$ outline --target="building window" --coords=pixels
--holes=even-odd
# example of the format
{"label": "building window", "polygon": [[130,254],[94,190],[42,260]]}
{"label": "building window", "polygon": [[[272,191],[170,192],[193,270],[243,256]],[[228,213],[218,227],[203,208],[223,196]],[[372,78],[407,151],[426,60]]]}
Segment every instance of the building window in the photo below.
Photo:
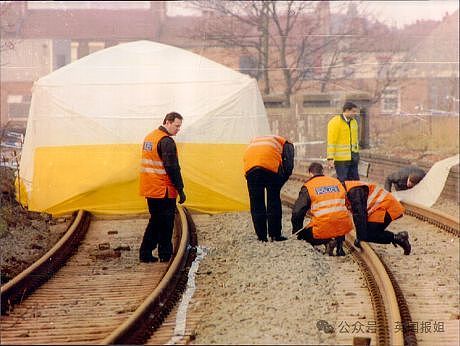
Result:
{"label": "building window", "polygon": [[66,65],[66,56],[62,54],[57,54],[56,56],[55,69],[60,69],[58,68],[62,67]]}
{"label": "building window", "polygon": [[271,129],[272,133],[279,133],[279,125],[280,121],[279,120],[280,116],[278,115],[274,116],[273,117],[271,123]]}
{"label": "building window", "polygon": [[387,88],[383,91],[381,101],[381,112],[385,114],[390,114],[399,113],[400,109],[400,96],[399,89],[397,88]]}
{"label": "building window", "polygon": [[8,114],[8,118],[10,119],[27,118],[29,111],[31,99],[30,95],[25,95],[9,94],[7,98]]}

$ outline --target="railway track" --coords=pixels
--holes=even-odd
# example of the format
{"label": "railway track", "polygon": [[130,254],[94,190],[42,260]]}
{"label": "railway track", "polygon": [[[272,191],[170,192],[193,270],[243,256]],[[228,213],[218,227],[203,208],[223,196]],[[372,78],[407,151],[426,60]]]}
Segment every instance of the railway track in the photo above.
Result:
{"label": "railway track", "polygon": [[[373,244],[372,246],[366,244],[362,252],[353,247],[354,237],[347,234],[347,248],[354,257],[358,252],[367,257],[373,257],[381,262],[380,266],[384,268],[387,275],[386,282],[379,287],[380,292],[393,289],[395,301],[385,306],[391,306],[391,310],[399,309],[400,322],[390,316],[386,319],[394,321],[387,326],[401,325],[404,335],[404,345],[416,345],[417,341],[418,323],[431,325],[435,315],[446,317],[445,311],[437,311],[450,308],[445,306],[439,309],[432,309],[424,307],[425,303],[417,300],[436,302],[440,297],[436,296],[437,292],[436,288],[428,289],[432,282],[411,282],[407,283],[404,279],[409,276],[412,269],[401,266],[399,261],[395,260],[393,256],[387,254],[384,245]],[[458,244],[459,230],[459,221],[447,214],[414,204],[404,203],[406,214],[414,217],[456,237]],[[430,343],[436,341],[439,345],[444,344],[448,345],[452,342],[458,342],[459,338],[458,314],[455,319],[447,321],[450,330],[447,334],[443,328],[441,335],[423,335],[422,341]],[[306,175],[300,174],[294,174],[291,178],[302,183],[308,179]],[[293,205],[295,199],[284,194],[283,198],[288,205]],[[441,235],[432,233],[431,239],[425,244],[426,248]],[[410,309],[416,312],[417,320],[413,322]],[[446,257],[450,253],[455,254],[458,250],[446,249]],[[404,296],[404,292],[410,296],[409,303]],[[443,238],[450,238],[445,232]],[[443,282],[439,286],[446,286]],[[387,297],[385,301],[390,302]],[[413,222],[406,220],[406,223]],[[398,284],[398,280],[403,281]],[[454,241],[453,237],[450,242]]]}
{"label": "railway track", "polygon": [[137,247],[148,219],[144,218],[108,220],[91,217],[88,213],[80,211],[62,240],[37,262],[2,287],[1,344],[61,344],[66,343],[89,344],[120,344],[143,343],[155,328],[160,325],[179,297],[186,283],[186,274],[194,253],[191,243],[196,237],[190,235],[190,220],[183,209],[179,207],[174,232],[174,255],[170,263],[139,264]]}
{"label": "railway track", "polygon": [[[346,237],[346,247],[353,256],[363,273],[369,290],[373,307],[376,324],[377,345],[403,345],[405,340],[411,345],[416,345],[415,335],[412,335],[409,330],[397,330],[391,327],[397,324],[410,325],[411,321],[406,302],[400,291],[395,288],[395,283],[391,278],[381,261],[369,245],[363,244],[361,251],[357,251],[353,245],[355,237],[349,233]],[[286,194],[282,194],[282,201],[287,205],[292,208],[296,199]]]}
{"label": "railway track", "polygon": [[[169,267],[166,263],[148,264],[139,264],[134,246],[139,244],[147,219],[107,220],[94,218],[83,212],[79,212],[69,230],[56,246],[67,248],[67,254],[61,254],[54,248],[36,263],[7,284],[2,286],[2,325],[1,344],[33,344],[66,343],[91,344],[157,343],[169,340],[174,331],[174,316],[165,317],[173,307],[173,303],[166,300],[165,291],[173,292],[172,301],[176,301],[185,284],[184,274],[190,265],[191,257],[185,254],[193,255],[194,249],[187,245],[186,236],[176,237],[181,224],[191,225],[192,221],[181,211],[176,223],[175,240],[175,249],[179,249]],[[352,245],[354,238],[347,237],[347,250],[359,264],[370,293],[376,322],[375,336],[368,337],[381,346],[398,344],[417,345],[417,340],[409,310],[410,306],[402,295],[405,289],[398,284],[398,275],[394,275],[389,269],[394,267],[393,262],[390,266],[377,261],[383,255],[364,242],[362,251],[358,251]],[[414,214],[419,214],[419,218],[458,236],[458,223],[439,216],[427,215],[425,210],[414,205]],[[194,315],[192,324],[187,324],[187,335],[180,343],[185,343],[194,337],[193,327],[200,318]],[[348,291],[359,291],[359,284],[349,283]],[[444,339],[458,341],[458,322],[457,333]],[[293,197],[283,196],[287,204],[293,203]],[[349,309],[358,309],[355,298]],[[75,254],[74,251],[78,242],[82,243]],[[292,178],[305,179],[300,174]],[[178,265],[176,269],[170,269],[174,264]],[[154,336],[147,338],[156,329]],[[402,328],[393,328],[398,324]]]}
{"label": "railway track", "polygon": [[[405,213],[416,218],[434,225],[458,237],[460,236],[460,225],[459,220],[445,213],[425,207],[416,203],[412,203],[402,202],[402,203],[406,209]],[[293,173],[290,179],[301,182],[305,182],[308,178],[307,174]]]}

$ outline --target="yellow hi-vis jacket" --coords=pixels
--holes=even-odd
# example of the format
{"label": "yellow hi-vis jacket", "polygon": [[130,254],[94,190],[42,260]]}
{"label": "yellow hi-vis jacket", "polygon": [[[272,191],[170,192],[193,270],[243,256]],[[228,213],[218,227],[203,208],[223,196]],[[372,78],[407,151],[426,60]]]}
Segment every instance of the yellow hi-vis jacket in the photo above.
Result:
{"label": "yellow hi-vis jacket", "polygon": [[244,163],[244,172],[246,173],[251,169],[257,166],[264,168],[272,172],[277,173],[279,168],[282,163],[282,155],[283,147],[287,140],[280,136],[271,135],[269,136],[265,136],[255,137],[251,142],[245,151],[243,159]]}
{"label": "yellow hi-vis jacket", "polygon": [[336,115],[328,122],[327,143],[327,159],[332,159],[335,161],[350,161],[352,152],[359,152],[358,131],[358,124],[355,118],[348,123],[344,120],[342,115]]}
{"label": "yellow hi-vis jacket", "polygon": [[145,197],[154,198],[165,198],[163,197],[173,198],[177,198],[177,191],[167,173],[164,167],[163,162],[158,153],[157,147],[160,140],[168,135],[163,131],[156,129],[148,134],[145,138],[143,144],[141,165],[140,174],[140,195]]}
{"label": "yellow hi-vis jacket", "polygon": [[312,227],[312,231],[313,237],[317,239],[326,239],[344,235],[351,231],[353,228],[352,218],[346,206],[346,191],[340,181],[335,178],[326,176],[317,176],[307,181],[304,185],[307,188],[311,203],[310,211],[312,215],[311,221],[306,228]]}

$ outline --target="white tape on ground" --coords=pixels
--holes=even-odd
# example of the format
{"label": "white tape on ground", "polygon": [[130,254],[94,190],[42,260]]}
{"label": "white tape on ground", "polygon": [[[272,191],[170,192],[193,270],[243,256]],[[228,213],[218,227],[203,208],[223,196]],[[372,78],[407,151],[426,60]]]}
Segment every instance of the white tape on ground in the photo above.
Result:
{"label": "white tape on ground", "polygon": [[204,259],[207,254],[207,248],[198,246],[197,249],[196,257],[191,266],[188,275],[187,286],[185,291],[182,297],[177,311],[176,318],[176,322],[174,332],[172,338],[165,345],[170,345],[175,344],[181,340],[185,336],[186,322],[187,312],[188,306],[190,301],[193,296],[196,289],[195,280],[195,276],[199,266],[199,262]]}

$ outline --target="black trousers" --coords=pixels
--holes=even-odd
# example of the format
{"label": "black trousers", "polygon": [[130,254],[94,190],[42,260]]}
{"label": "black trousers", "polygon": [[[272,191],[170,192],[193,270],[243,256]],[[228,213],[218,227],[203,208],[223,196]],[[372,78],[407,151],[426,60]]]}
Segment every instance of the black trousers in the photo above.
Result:
{"label": "black trousers", "polygon": [[149,222],[145,230],[142,242],[140,248],[140,258],[147,258],[152,256],[152,251],[158,246],[158,254],[160,258],[168,260],[171,257],[173,249],[172,244],[172,234],[173,230],[176,205],[176,198],[146,198],[147,200],[150,216]]}
{"label": "black trousers", "polygon": [[367,222],[367,232],[364,234],[358,234],[359,239],[364,241],[383,244],[389,244],[394,240],[394,236],[393,232],[385,230],[392,221],[391,216],[386,211],[385,217],[383,223],[371,222]]}
{"label": "black trousers", "polygon": [[335,161],[334,164],[336,172],[337,178],[339,181],[343,182],[346,180],[360,180],[358,168],[359,158],[359,153],[352,153],[352,159],[349,161]]}
{"label": "black trousers", "polygon": [[[328,242],[332,240],[332,238],[322,239],[318,239],[313,237],[312,230],[311,226],[310,228],[302,229],[297,235],[297,239],[302,240],[304,240],[315,246],[330,243]],[[341,237],[337,237],[341,239],[343,238]]]}
{"label": "black trousers", "polygon": [[[280,191],[284,182],[278,174],[262,169],[256,168],[249,172],[246,176],[250,202],[250,207],[252,219],[255,231],[259,239],[267,239],[267,230],[270,237],[277,237],[281,236],[281,229],[282,209],[280,195]],[[265,204],[265,191],[267,191],[267,204]]]}

